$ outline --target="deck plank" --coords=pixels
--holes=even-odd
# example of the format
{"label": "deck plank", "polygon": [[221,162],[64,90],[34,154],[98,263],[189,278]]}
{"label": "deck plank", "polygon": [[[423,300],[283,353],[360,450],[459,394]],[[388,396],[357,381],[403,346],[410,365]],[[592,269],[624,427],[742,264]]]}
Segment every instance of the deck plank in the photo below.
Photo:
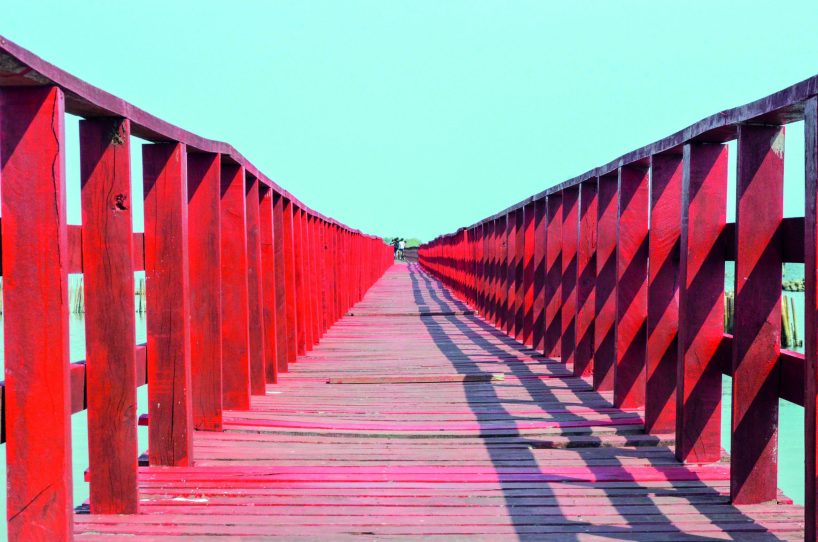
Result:
{"label": "deck plank", "polygon": [[611,392],[595,392],[588,378],[574,377],[566,367],[523,346],[482,320],[415,265],[396,264],[345,317],[333,326],[316,346],[262,395],[253,397],[250,411],[225,411],[223,433],[195,433],[195,467],[142,467],[139,474],[141,514],[128,516],[77,514],[75,525],[78,540],[132,540],[171,541],[221,537],[261,539],[278,537],[297,540],[398,539],[495,540],[499,539],[597,541],[801,540],[804,512],[779,493],[779,503],[736,507],[729,504],[729,459],[708,466],[681,466],[674,457],[672,435],[645,435],[641,410],[613,409]]}

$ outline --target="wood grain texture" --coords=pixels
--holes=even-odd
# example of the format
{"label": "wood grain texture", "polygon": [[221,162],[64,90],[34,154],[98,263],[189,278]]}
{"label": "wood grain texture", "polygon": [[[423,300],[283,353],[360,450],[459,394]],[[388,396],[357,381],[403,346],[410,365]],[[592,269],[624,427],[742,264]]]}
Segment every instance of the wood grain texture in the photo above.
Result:
{"label": "wood grain texture", "polygon": [[90,475],[90,508],[93,513],[136,513],[138,509],[137,480],[137,415],[135,341],[135,320],[131,184],[130,165],[130,134],[128,121],[121,119],[97,119],[80,121],[80,167],[82,214],[86,364],[85,376],[88,416],[88,448]]}
{"label": "wood grain texture", "polygon": [[594,388],[600,391],[612,391],[614,386],[616,309],[617,289],[616,263],[617,247],[617,202],[618,180],[617,175],[606,175],[598,178],[598,208],[595,299],[595,321],[594,325],[595,347],[594,370],[593,378]]}
{"label": "wood grain texture", "polygon": [[245,169],[233,164],[222,163],[221,176],[221,218],[222,296],[223,399],[224,407],[232,409],[247,409],[250,405],[251,386],[250,365],[247,230],[245,184]]}
{"label": "wood grain texture", "polygon": [[273,227],[275,279],[274,277],[276,324],[276,351],[277,373],[283,373],[288,371],[289,346],[288,339],[287,298],[286,238],[284,226],[284,198],[278,193],[273,193]]}
{"label": "wood grain texture", "polygon": [[220,204],[221,182],[221,156],[202,153],[190,153],[188,157],[188,198],[191,328],[191,364],[193,419],[194,427],[198,430],[221,431],[223,406],[222,387],[222,329],[221,282],[222,266],[220,241],[221,237],[221,215]]}
{"label": "wood grain texture", "polygon": [[11,540],[69,540],[72,528],[72,486],[70,421],[68,312],[66,256],[68,244],[66,223],[64,97],[59,88],[41,87],[34,89],[0,89],[0,179],[2,183],[2,235],[6,435],[7,501],[8,535]]}
{"label": "wood grain texture", "polygon": [[184,466],[193,465],[193,424],[192,413],[190,329],[190,291],[188,251],[187,152],[184,145],[169,143],[142,145],[143,159],[146,270],[148,379],[151,384],[148,390],[148,409],[152,422],[149,428],[150,460],[151,465]]}
{"label": "wood grain texture", "polygon": [[276,270],[273,207],[273,195],[269,189],[260,186],[259,199],[260,255],[261,264],[260,268],[262,300],[262,326],[264,354],[263,363],[266,384],[272,384],[277,383],[279,365],[277,361],[277,327]]}
{"label": "wood grain texture", "polygon": [[247,175],[245,178],[247,263],[246,274],[248,297],[248,326],[250,379],[251,395],[263,395],[265,391],[265,343],[264,330],[262,277],[260,216],[259,203],[259,181],[254,177]]}
{"label": "wood grain texture", "polygon": [[739,126],[736,190],[736,261],[735,310],[733,350],[732,474],[731,495],[736,503],[745,504],[764,502],[773,500],[777,477],[778,409],[777,389],[781,332],[781,288],[782,258],[779,238],[783,207],[784,129],[778,126],[743,126]]}

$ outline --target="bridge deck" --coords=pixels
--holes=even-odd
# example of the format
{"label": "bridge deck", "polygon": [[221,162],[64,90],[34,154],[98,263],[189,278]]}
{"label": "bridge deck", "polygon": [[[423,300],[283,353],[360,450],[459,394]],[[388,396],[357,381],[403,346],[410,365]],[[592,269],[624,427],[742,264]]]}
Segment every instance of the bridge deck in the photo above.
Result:
{"label": "bridge deck", "polygon": [[133,516],[76,515],[78,540],[110,539],[111,535],[140,535],[140,540],[191,539],[217,535],[337,540],[370,534],[380,539],[412,536],[494,540],[516,535],[520,538],[566,540],[795,540],[803,538],[803,509],[786,503],[737,507],[728,504],[729,464],[685,468],[676,462],[667,441],[644,435],[640,414],[612,409],[609,395],[595,392],[587,382],[571,376],[565,366],[525,348],[476,317],[415,265],[394,265],[347,317],[336,324],[309,355],[303,358],[247,412],[228,412],[225,433],[196,433],[196,466],[192,468],[141,468],[141,514]]}

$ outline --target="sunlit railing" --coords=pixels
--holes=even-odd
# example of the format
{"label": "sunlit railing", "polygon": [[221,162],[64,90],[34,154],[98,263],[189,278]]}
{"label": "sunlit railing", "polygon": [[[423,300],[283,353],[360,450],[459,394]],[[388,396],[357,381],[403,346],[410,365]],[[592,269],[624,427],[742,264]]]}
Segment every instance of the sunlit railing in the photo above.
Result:
{"label": "sunlit railing", "polygon": [[[707,118],[679,132],[536,195],[471,226],[438,238],[420,248],[420,263],[481,312],[482,316],[520,341],[573,367],[574,374],[588,377],[596,390],[611,391],[616,407],[644,410],[647,432],[674,435],[678,460],[694,464],[721,460],[721,408],[732,408],[731,498],[736,505],[769,502],[777,499],[778,399],[783,398],[804,406],[806,415],[806,539],[816,539],[816,312],[816,280],[818,147],[818,76],[760,100]],[[806,275],[805,355],[780,349],[782,262],[804,262]],[[783,219],[784,125],[797,121],[805,121],[805,217]],[[723,333],[725,261],[735,261],[735,318],[732,336]],[[727,223],[728,177],[728,142],[737,141],[736,223]],[[722,405],[722,373],[733,376],[732,405]]]}
{"label": "sunlit railing", "polygon": [[[149,460],[152,465],[192,465],[192,430],[222,430],[222,409],[243,409],[301,355],[310,350],[324,333],[392,263],[392,250],[378,238],[368,236],[313,211],[259,171],[231,146],[186,132],[71,76],[0,37],[0,188],[2,192],[2,263],[6,381],[2,387],[3,437],[7,444],[8,530],[10,540],[55,540],[71,538],[73,509],[72,496],[70,413],[88,408],[90,512],[131,513],[138,511],[136,386],[149,382]],[[80,116],[80,143],[82,226],[67,226],[65,176],[65,112]],[[67,273],[84,273],[86,361],[69,365]],[[130,170],[132,134],[151,142],[142,146],[145,234],[133,232]],[[147,345],[135,345],[134,270],[146,270]]]}

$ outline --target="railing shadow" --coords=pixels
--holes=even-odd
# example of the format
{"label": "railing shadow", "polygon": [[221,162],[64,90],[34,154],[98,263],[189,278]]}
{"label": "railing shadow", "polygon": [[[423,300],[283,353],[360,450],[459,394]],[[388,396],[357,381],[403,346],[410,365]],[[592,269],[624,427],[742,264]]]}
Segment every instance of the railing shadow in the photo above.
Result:
{"label": "railing shadow", "polygon": [[[597,523],[572,519],[562,513],[543,518],[530,510],[532,506],[545,507],[544,501],[554,500],[554,510],[561,510],[558,493],[551,488],[556,482],[545,482],[533,489],[529,481],[521,485],[519,478],[503,471],[513,456],[513,466],[539,472],[540,464],[534,450],[554,446],[557,441],[562,445],[582,445],[574,449],[591,472],[600,474],[613,468],[625,467],[628,459],[647,461],[648,466],[679,465],[669,448],[663,447],[666,453],[648,454],[634,444],[660,446],[660,439],[646,439],[641,424],[634,429],[618,429],[624,445],[609,455],[594,458],[607,443],[591,428],[572,428],[569,432],[561,431],[554,438],[523,435],[517,428],[502,433],[510,438],[498,439],[497,427],[515,427],[518,422],[532,420],[512,413],[506,406],[523,403],[539,406],[544,413],[555,413],[555,405],[568,406],[604,404],[613,411],[609,398],[588,386],[574,391],[583,395],[569,404],[532,367],[548,366],[553,379],[564,378],[580,382],[565,366],[541,356],[473,314],[450,316],[429,316],[420,318],[437,347],[459,374],[492,374],[480,364],[500,363],[519,384],[506,381],[462,384],[466,400],[481,428],[479,434],[497,474],[510,519],[518,536],[523,539],[543,539],[545,523],[555,527],[554,537],[560,540],[579,540],[581,535],[596,532],[611,539],[632,540],[645,535],[647,522],[657,538],[690,541],[716,540],[707,534],[688,533],[678,528],[676,519],[669,517],[653,500],[654,496],[682,498],[713,525],[735,528],[737,522],[753,524],[754,520],[728,504],[727,497],[703,481],[687,482],[683,490],[675,487],[657,488],[628,476],[618,480],[636,484],[635,489],[645,489],[626,501],[615,499],[608,501],[619,517],[618,525],[599,527]],[[420,310],[448,312],[472,310],[465,303],[454,298],[440,282],[431,278],[417,265],[408,265],[414,299]],[[622,492],[620,483],[602,484],[566,477],[558,483],[586,488],[597,486],[608,499]],[[502,390],[510,386],[522,386],[530,400],[502,398]],[[559,422],[586,421],[585,417],[564,409],[559,411]],[[753,540],[781,540],[764,528],[749,534]],[[736,540],[748,539],[747,533],[736,533]],[[531,363],[532,358],[542,358],[542,363]],[[509,439],[516,445],[509,454]],[[472,347],[479,349],[479,357],[472,353]],[[688,498],[694,489],[697,499]],[[594,515],[594,509],[588,509],[588,515]],[[721,519],[730,512],[730,520]],[[604,466],[594,465],[600,459]]]}

